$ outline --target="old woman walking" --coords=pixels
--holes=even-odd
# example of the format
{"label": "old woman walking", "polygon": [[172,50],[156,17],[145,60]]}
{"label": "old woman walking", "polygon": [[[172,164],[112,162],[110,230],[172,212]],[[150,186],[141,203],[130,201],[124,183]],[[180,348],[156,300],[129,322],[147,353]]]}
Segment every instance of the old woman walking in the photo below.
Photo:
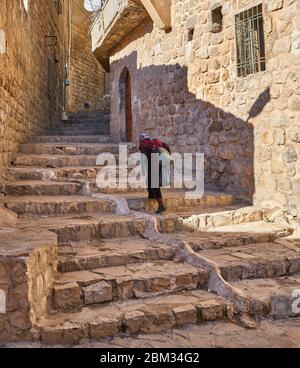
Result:
{"label": "old woman walking", "polygon": [[148,198],[151,200],[156,200],[158,203],[158,209],[155,213],[160,214],[166,210],[163,199],[161,191],[162,183],[162,168],[162,163],[161,159],[157,159],[153,154],[157,154],[156,156],[170,155],[171,153],[169,146],[163,142],[157,139],[151,139],[148,133],[144,133],[139,136],[139,149],[142,154],[144,154],[147,159],[147,180]]}

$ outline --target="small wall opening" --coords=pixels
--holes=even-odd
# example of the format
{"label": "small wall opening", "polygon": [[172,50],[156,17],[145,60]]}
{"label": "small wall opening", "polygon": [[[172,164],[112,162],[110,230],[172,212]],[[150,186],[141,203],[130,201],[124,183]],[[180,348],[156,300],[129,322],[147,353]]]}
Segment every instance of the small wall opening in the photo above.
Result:
{"label": "small wall opening", "polygon": [[219,6],[212,10],[211,16],[212,18],[212,25],[211,32],[216,33],[221,32],[223,28],[223,21],[222,6]]}
{"label": "small wall opening", "polygon": [[192,30],[191,28],[188,32],[188,42],[192,41],[194,37],[194,27]]}
{"label": "small wall opening", "polygon": [[132,108],[131,85],[131,76],[129,70],[126,68],[124,68],[121,74],[120,79],[119,94],[120,92],[120,128],[121,142],[132,142],[133,138],[133,131],[132,112]]}

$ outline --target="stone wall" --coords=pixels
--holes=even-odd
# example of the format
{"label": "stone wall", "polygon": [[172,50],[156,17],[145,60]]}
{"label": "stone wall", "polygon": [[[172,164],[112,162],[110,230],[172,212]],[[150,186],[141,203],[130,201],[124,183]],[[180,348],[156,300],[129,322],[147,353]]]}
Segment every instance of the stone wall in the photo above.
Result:
{"label": "stone wall", "polygon": [[[116,142],[120,139],[120,132],[124,127],[124,115],[121,110],[122,106],[119,81],[122,72],[126,66],[131,73],[134,135],[146,130],[170,143],[173,149],[183,152],[197,151],[206,153],[206,182],[208,186],[240,195],[261,205],[279,205],[286,208],[294,216],[300,215],[300,138],[300,25],[298,20],[300,15],[300,2],[296,0],[263,1],[264,33],[266,49],[266,71],[244,77],[237,77],[234,13],[260,2],[240,0],[233,1],[185,0],[172,0],[172,30],[166,33],[157,29],[150,19],[142,24],[117,46],[111,60],[111,135]],[[221,32],[212,32],[211,8],[222,5],[223,23]],[[193,29],[193,39],[189,42],[189,33]]]}
{"label": "stone wall", "polygon": [[1,245],[0,254],[0,345],[12,341],[30,340],[35,331],[34,330],[36,324],[40,319],[46,315],[51,299],[52,286],[57,268],[57,238],[55,234],[44,230],[37,235],[35,231],[10,229],[12,230],[2,230],[0,236]]}
{"label": "stone wall", "polygon": [[59,16],[53,3],[46,0],[36,1],[29,1],[29,9],[27,13],[22,0],[1,0],[0,27],[5,33],[7,43],[5,53],[0,54],[0,172],[4,169],[11,161],[20,144],[28,140],[32,136],[37,134],[50,125],[56,124],[60,119],[63,106],[63,89],[64,69],[68,39],[67,24],[67,0],[62,1],[63,7],[63,14]]}
{"label": "stone wall", "polygon": [[[82,0],[73,6],[72,15],[72,41],[71,48],[70,71],[69,78],[71,83],[69,88],[68,97],[68,109],[71,113],[88,110],[96,111],[103,109],[103,103],[102,99],[105,93],[105,74],[103,69],[95,57],[92,52],[92,43],[90,31],[92,23],[91,13],[85,10],[83,5],[84,1]],[[85,107],[85,103],[90,103],[90,108],[88,109]]]}

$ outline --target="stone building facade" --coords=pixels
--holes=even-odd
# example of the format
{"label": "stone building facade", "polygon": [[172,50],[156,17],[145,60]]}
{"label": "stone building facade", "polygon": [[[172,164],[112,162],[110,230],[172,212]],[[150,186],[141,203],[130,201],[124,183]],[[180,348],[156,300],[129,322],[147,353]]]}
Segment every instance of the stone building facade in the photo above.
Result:
{"label": "stone building facade", "polygon": [[69,11],[69,1],[65,0],[60,2],[46,1],[1,0],[0,19],[0,28],[5,36],[3,51],[0,55],[0,168],[1,172],[11,161],[20,144],[28,140],[46,127],[55,124],[59,121],[65,103],[63,81],[65,77],[65,66],[69,41],[68,21]]}
{"label": "stone building facade", "polygon": [[103,101],[102,99],[106,92],[105,89],[105,72],[95,57],[92,52],[90,28],[91,28],[93,20],[92,13],[84,9],[84,0],[82,0],[73,5],[72,16],[72,34],[71,43],[70,66],[70,72],[69,76],[70,82],[68,101],[68,111],[73,113],[75,112],[87,110],[87,104],[89,105],[89,109],[95,111],[100,110],[103,106]]}
{"label": "stone building facade", "polygon": [[[93,45],[95,54],[102,63],[104,53],[109,57],[111,77],[111,134],[115,141],[125,139],[126,123],[126,101],[124,95],[124,74],[130,75],[132,120],[132,135],[135,139],[139,133],[146,131],[168,142],[176,152],[205,152],[206,186],[239,195],[260,205],[278,205],[287,209],[292,216],[299,216],[300,212],[300,45],[300,2],[296,0],[253,1],[237,0],[178,0],[166,1],[165,12],[169,3],[170,25],[166,24],[155,1],[119,1],[119,8],[115,9],[114,20],[104,29],[96,23],[93,32]],[[237,45],[238,15],[257,6],[261,8],[264,29],[258,30],[263,40],[262,68],[244,76],[238,76],[237,59]],[[145,7],[149,14],[144,16]]]}
{"label": "stone building facade", "polygon": [[[33,137],[49,127],[60,124],[63,111],[74,113],[85,109],[84,102],[90,102],[92,110],[87,110],[92,114],[91,119],[95,119],[94,112],[107,107],[108,99],[103,101],[104,89],[104,71],[91,52],[91,42],[90,29],[92,21],[91,13],[85,10],[83,1],[62,0],[54,1],[42,0],[38,1],[30,0],[1,0],[0,15],[0,161],[0,173],[4,170],[11,162],[21,143],[27,142]],[[65,86],[64,80],[70,80],[70,86]]]}

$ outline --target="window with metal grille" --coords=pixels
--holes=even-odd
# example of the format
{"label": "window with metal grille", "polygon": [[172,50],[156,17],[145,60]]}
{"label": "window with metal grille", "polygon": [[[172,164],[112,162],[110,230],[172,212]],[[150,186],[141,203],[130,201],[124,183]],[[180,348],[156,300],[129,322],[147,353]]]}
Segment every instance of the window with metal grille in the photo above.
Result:
{"label": "window with metal grille", "polygon": [[56,10],[59,15],[63,14],[62,13],[63,8],[62,10],[62,4],[61,0],[54,0]]}
{"label": "window with metal grille", "polygon": [[239,13],[235,17],[236,38],[237,50],[237,72],[239,77],[244,76],[266,70],[265,48],[264,35],[263,19],[262,4],[259,5]]}

